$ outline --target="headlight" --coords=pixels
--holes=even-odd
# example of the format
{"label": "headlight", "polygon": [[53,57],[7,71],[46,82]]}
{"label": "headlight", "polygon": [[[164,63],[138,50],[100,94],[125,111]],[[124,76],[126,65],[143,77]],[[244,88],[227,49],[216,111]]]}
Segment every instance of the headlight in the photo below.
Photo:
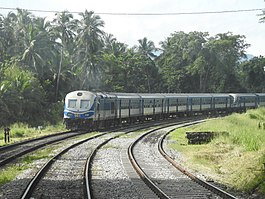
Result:
{"label": "headlight", "polygon": [[73,114],[69,112],[68,111],[67,116],[72,117],[73,115]]}

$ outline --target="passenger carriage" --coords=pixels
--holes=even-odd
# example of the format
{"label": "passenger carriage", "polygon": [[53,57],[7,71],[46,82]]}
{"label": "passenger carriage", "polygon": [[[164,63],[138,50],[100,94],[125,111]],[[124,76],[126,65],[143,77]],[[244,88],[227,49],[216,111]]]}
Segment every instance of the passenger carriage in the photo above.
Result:
{"label": "passenger carriage", "polygon": [[211,111],[212,109],[212,95],[210,94],[201,94],[197,93],[199,94],[187,94],[189,99],[188,102],[188,109],[191,114],[202,112]]}
{"label": "passenger carriage", "polygon": [[258,96],[256,94],[246,93],[237,93],[235,94],[231,94],[229,95],[233,97],[233,105],[232,105],[234,109],[239,109],[244,110],[248,108],[256,108],[258,105]]}
{"label": "passenger carriage", "polygon": [[231,110],[233,103],[233,97],[228,94],[225,93],[221,94],[213,93],[215,94],[211,94],[212,96],[212,106],[213,110],[215,110],[217,112],[222,112],[226,111],[227,112],[231,111]]}
{"label": "passenger carriage", "polygon": [[161,94],[139,94],[141,98],[142,102],[142,114],[144,118],[150,119],[154,119],[159,117],[164,113],[165,109],[164,105],[165,101],[165,96]]}
{"label": "passenger carriage", "polygon": [[145,120],[167,118],[165,117],[180,116],[197,114],[213,114],[217,113],[230,112],[234,110],[244,110],[247,108],[254,108],[265,105],[265,93],[249,94],[250,93],[224,94],[204,93],[200,94],[196,93],[190,94],[147,94],[125,93],[108,93],[100,92],[96,93],[80,90],[82,91],[74,91],[66,95],[64,111],[64,121],[66,125],[66,128],[81,128],[86,127],[92,128],[96,127],[117,125],[123,123],[140,122]]}
{"label": "passenger carriage", "polygon": [[170,115],[179,115],[179,116],[187,114],[188,110],[188,95],[184,94],[164,94],[164,95],[166,99],[165,108],[166,112]]}
{"label": "passenger carriage", "polygon": [[265,106],[265,93],[256,93],[258,100],[257,98],[258,104],[258,106]]}

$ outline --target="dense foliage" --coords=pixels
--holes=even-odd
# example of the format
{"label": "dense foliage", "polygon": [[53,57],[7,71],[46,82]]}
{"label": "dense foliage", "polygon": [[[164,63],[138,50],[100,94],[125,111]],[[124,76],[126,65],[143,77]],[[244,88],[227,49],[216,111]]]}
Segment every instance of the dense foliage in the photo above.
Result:
{"label": "dense foliage", "polygon": [[0,126],[16,122],[24,122],[34,126],[50,123],[55,124],[62,116],[62,104],[65,94],[73,90],[80,89],[98,91],[133,92],[265,92],[265,74],[264,70],[265,62],[265,57],[256,57],[249,61],[242,61],[245,56],[245,50],[249,45],[245,43],[245,37],[241,35],[234,35],[228,32],[211,36],[206,32],[174,32],[161,42],[161,48],[155,47],[154,43],[146,38],[139,39],[137,45],[132,47],[120,42],[111,34],[104,32],[104,21],[92,12],[86,11],[75,17],[67,11],[55,14],[54,19],[50,21],[34,15],[26,10],[17,9],[17,13],[11,12],[4,16],[0,14],[0,122]]}

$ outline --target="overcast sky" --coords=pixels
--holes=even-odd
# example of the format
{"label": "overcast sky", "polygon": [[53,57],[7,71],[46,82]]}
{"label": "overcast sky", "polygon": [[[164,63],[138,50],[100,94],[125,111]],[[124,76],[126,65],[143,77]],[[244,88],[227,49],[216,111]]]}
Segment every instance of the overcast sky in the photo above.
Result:
{"label": "overcast sky", "polygon": [[[242,12],[219,14],[189,15],[144,16],[112,15],[107,15],[99,14],[102,19],[105,23],[104,31],[112,34],[120,41],[132,46],[138,44],[137,40],[146,37],[150,40],[154,41],[157,47],[159,47],[159,42],[164,40],[172,33],[180,31],[188,32],[195,31],[209,32],[211,36],[221,33],[231,32],[235,34],[245,35],[247,43],[252,45],[247,49],[247,53],[256,56],[260,55],[265,56],[265,23],[259,23],[259,16],[256,15],[263,13],[260,11]],[[20,8],[32,10],[41,10],[62,11],[66,10],[74,12],[82,12],[86,9],[98,13],[175,13],[206,12],[231,10],[261,9],[265,8],[265,4],[264,0],[0,0],[0,7]],[[53,17],[54,13],[49,13],[31,12],[37,16],[43,16]],[[0,13],[6,14],[9,10],[0,9]]]}

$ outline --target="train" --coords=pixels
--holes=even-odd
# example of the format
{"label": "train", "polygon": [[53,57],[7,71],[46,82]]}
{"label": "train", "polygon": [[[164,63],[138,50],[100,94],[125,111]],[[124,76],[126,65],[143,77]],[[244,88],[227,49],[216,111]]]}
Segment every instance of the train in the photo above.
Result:
{"label": "train", "polygon": [[88,129],[98,129],[107,127],[146,121],[163,119],[173,117],[180,117],[196,115],[211,115],[236,112],[265,105],[265,93],[126,93],[104,92],[94,92],[82,90],[78,90],[68,93],[65,98],[64,109],[64,122],[67,129],[79,129],[83,128]]}

